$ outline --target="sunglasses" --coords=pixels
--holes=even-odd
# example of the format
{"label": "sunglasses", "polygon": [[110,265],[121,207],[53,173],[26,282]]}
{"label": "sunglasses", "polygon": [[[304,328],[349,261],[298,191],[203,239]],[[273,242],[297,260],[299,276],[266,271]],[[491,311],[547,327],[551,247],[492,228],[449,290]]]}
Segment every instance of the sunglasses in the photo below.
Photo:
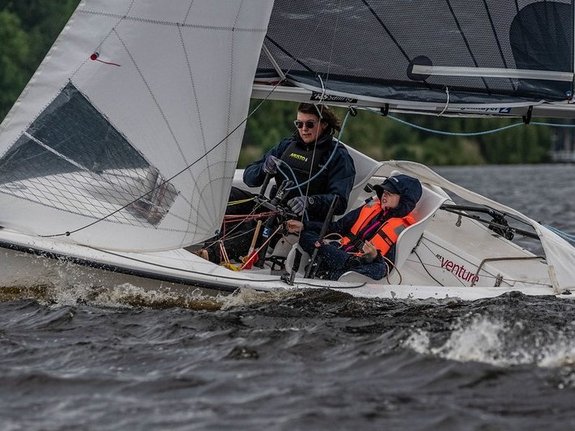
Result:
{"label": "sunglasses", "polygon": [[310,129],[314,128],[317,124],[319,122],[310,120],[303,122],[305,121],[295,120],[294,123],[295,127],[299,129],[303,128],[305,124],[306,129],[307,128]]}

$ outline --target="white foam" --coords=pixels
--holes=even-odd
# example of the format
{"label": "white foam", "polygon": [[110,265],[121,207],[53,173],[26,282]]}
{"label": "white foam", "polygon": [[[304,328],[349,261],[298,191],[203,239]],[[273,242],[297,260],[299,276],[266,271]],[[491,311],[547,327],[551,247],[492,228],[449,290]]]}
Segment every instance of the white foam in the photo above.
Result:
{"label": "white foam", "polygon": [[521,339],[511,339],[524,329],[524,324],[520,322],[514,322],[512,327],[499,320],[483,316],[475,316],[468,322],[460,322],[456,324],[449,338],[441,346],[431,347],[431,341],[432,335],[422,330],[416,330],[404,341],[403,346],[411,349],[418,353],[430,355],[461,362],[474,361],[498,366],[533,365],[548,368],[571,367],[575,366],[575,341],[561,332],[557,332],[553,338],[542,334],[528,340],[529,345],[520,346]]}
{"label": "white foam", "polygon": [[277,302],[298,296],[302,296],[303,292],[295,290],[277,290],[265,292],[247,288],[242,288],[230,295],[220,297],[222,304],[222,310],[248,305],[269,303],[273,302]]}
{"label": "white foam", "polygon": [[500,355],[503,345],[500,334],[504,328],[503,324],[497,321],[493,321],[482,316],[477,316],[472,320],[470,324],[453,331],[450,337],[444,345],[437,348],[431,349],[432,353],[444,358],[463,362],[472,361],[483,362],[502,365]]}
{"label": "white foam", "polygon": [[417,330],[410,335],[403,343],[403,347],[410,348],[416,352],[421,354],[425,354],[429,353],[429,342],[430,342],[428,334],[425,331]]}

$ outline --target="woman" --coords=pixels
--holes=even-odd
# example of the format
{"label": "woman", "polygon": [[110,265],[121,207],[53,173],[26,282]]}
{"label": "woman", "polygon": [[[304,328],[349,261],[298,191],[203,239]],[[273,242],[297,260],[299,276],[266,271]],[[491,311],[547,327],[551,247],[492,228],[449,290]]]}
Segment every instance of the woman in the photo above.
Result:
{"label": "woman", "polygon": [[[267,175],[273,175],[278,186],[286,179],[292,182],[284,195],[283,200],[295,214],[310,220],[323,221],[335,194],[338,198],[334,214],[343,214],[348,204],[348,198],[355,180],[355,169],[353,161],[346,148],[333,137],[333,133],[340,130],[339,120],[327,106],[303,103],[298,106],[297,116],[294,124],[296,128],[293,135],[282,140],[259,160],[250,164],[244,171],[243,180],[249,187],[260,187],[264,182]],[[221,262],[220,243],[225,248],[228,259],[237,260],[246,255],[250,247],[256,222],[251,219],[238,221],[222,226],[220,235],[206,242],[198,254],[215,262]],[[236,188],[232,188],[229,202],[240,201],[247,202],[241,206],[228,206],[227,215],[251,214],[254,210],[254,201],[248,198],[254,195]],[[265,207],[258,207],[255,211],[260,213]],[[272,238],[269,242],[273,245],[278,238]],[[277,188],[271,192],[273,197]]]}
{"label": "woman", "polygon": [[272,175],[278,186],[285,180],[293,181],[284,198],[284,200],[295,214],[301,216],[305,213],[310,220],[323,221],[335,194],[338,198],[334,214],[343,214],[348,204],[348,199],[354,183],[356,173],[353,160],[344,146],[333,137],[334,132],[341,130],[339,120],[327,106],[302,103],[298,107],[295,123],[296,129],[293,135],[282,140],[259,160],[252,163],[245,169],[243,179],[249,187],[258,187],[262,185],[267,174]]}

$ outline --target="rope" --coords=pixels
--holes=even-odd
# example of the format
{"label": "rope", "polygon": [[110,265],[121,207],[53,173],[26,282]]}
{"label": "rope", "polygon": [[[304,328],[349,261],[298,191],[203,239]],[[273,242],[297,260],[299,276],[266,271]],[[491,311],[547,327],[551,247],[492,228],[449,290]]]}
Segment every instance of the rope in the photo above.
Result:
{"label": "rope", "polygon": [[270,211],[268,212],[264,212],[255,214],[249,213],[251,214],[244,214],[224,215],[224,223],[234,223],[246,220],[256,220],[270,217],[279,213],[276,211]]}
{"label": "rope", "polygon": [[252,197],[248,198],[239,200],[231,201],[228,202],[227,206],[233,206],[238,205],[255,200],[255,197]]}
{"label": "rope", "polygon": [[[447,136],[460,136],[465,137],[486,135],[496,133],[516,127],[526,125],[523,121],[492,129],[482,131],[468,132],[451,132],[435,129],[424,127],[389,114],[386,117],[407,126],[429,133]],[[575,128],[575,124],[550,123],[548,122],[530,122],[529,125],[562,128]],[[367,108],[362,108],[374,112],[372,109]],[[438,115],[441,116],[445,110],[445,109]]]}
{"label": "rope", "polygon": [[442,116],[447,110],[449,106],[450,98],[449,87],[446,86],[445,88],[446,94],[446,101],[445,105],[443,109],[438,115],[438,116]]}
{"label": "rope", "polygon": [[[524,125],[524,123],[520,122],[508,125],[494,129],[484,131],[470,132],[450,132],[424,127],[407,121],[399,118],[392,115],[388,115],[387,118],[389,118],[400,123],[414,128],[423,131],[436,134],[448,136],[478,136],[490,134],[499,132],[505,130]],[[532,124],[537,125],[534,121]]]}
{"label": "rope", "polygon": [[395,265],[390,259],[383,255],[384,262],[387,267],[386,278],[388,284],[392,284],[389,277],[390,273],[394,268],[399,276],[399,280],[397,284],[402,284],[403,278],[401,273],[397,267]]}
{"label": "rope", "polygon": [[563,124],[557,123],[539,122],[533,122],[529,123],[532,125],[543,126],[551,127],[566,128],[575,128],[575,124]]}

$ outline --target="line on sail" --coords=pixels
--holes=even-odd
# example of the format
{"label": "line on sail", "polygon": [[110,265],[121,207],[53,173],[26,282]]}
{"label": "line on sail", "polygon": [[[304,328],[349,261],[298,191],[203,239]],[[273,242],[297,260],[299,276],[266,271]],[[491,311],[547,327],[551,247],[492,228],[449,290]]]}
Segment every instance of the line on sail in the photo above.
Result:
{"label": "line on sail", "polygon": [[[501,59],[505,68],[508,67],[503,50],[496,28],[491,12],[487,4],[487,0],[483,0],[483,2],[489,21],[492,30],[499,52]],[[510,83],[515,92],[517,90],[517,86],[511,78]]]}
{"label": "line on sail", "polygon": [[[472,50],[469,42],[467,38],[451,4],[450,0],[446,0],[449,9],[463,40],[470,56],[472,60],[476,67],[480,67]],[[487,91],[491,91],[485,79],[482,76],[482,80]]]}
{"label": "line on sail", "polygon": [[73,160],[49,146],[45,144],[36,138],[26,131],[22,134],[48,151],[65,160],[76,167],[87,172],[90,172],[90,170],[79,163]]}

